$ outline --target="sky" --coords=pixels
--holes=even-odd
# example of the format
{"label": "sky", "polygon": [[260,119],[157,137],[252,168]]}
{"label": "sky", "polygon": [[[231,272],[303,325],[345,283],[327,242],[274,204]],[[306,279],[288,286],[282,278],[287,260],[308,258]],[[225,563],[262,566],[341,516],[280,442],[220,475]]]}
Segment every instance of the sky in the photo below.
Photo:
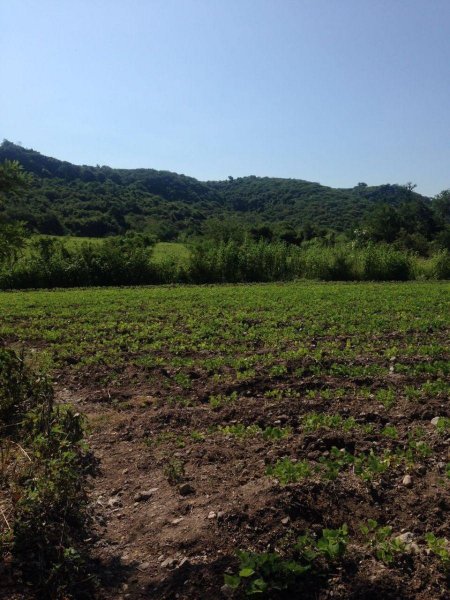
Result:
{"label": "sky", "polygon": [[361,181],[371,184],[414,182],[419,192],[431,196],[450,187],[450,0],[0,0],[0,137],[72,163],[129,168],[142,167],[169,170],[207,180],[250,175],[299,178],[335,187],[352,187]]}

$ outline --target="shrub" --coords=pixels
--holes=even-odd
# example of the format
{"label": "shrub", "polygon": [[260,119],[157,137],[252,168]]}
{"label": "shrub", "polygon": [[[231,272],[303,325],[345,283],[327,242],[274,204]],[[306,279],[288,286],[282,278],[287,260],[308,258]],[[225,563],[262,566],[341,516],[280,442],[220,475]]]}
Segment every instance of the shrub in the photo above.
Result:
{"label": "shrub", "polygon": [[2,458],[1,473],[4,485],[1,492],[3,506],[8,513],[9,532],[0,532],[0,558],[11,556],[24,581],[34,586],[38,596],[56,598],[73,597],[85,592],[89,578],[86,571],[86,554],[83,542],[89,522],[87,507],[86,478],[91,466],[83,441],[82,417],[70,408],[54,405],[52,387],[45,378],[30,371],[20,357],[10,350],[2,348],[0,354],[0,441]]}

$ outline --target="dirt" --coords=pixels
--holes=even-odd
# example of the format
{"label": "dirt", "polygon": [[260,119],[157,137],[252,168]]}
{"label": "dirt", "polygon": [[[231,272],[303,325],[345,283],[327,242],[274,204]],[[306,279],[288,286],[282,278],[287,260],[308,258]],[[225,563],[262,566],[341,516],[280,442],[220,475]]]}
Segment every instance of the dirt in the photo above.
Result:
{"label": "dirt", "polygon": [[[151,598],[156,600],[238,598],[222,588],[224,572],[237,571],[236,549],[281,551],[307,530],[319,533],[324,527],[335,528],[346,522],[349,526],[353,545],[343,562],[324,578],[309,578],[295,596],[272,593],[271,598],[403,599],[427,600],[448,598],[446,574],[420,541],[429,530],[440,536],[449,536],[448,510],[450,506],[447,486],[443,486],[439,463],[448,461],[448,437],[438,436],[428,421],[436,415],[448,415],[447,401],[438,395],[423,404],[402,399],[389,411],[369,398],[358,398],[359,378],[345,380],[346,396],[334,400],[305,397],[304,390],[330,388],[344,385],[340,379],[286,376],[276,384],[259,373],[253,382],[214,388],[214,394],[237,392],[237,400],[213,409],[206,401],[212,391],[208,381],[199,376],[190,395],[190,405],[166,404],[163,390],[142,383],[106,390],[57,386],[60,400],[75,402],[87,416],[92,430],[87,439],[100,465],[99,475],[92,480],[90,492],[95,519],[92,541],[93,558],[99,561],[99,598]],[[435,452],[411,471],[412,487],[403,486],[404,466],[395,467],[377,481],[365,482],[348,470],[333,481],[310,479],[282,486],[266,474],[266,466],[285,456],[316,461],[334,445],[354,453],[396,445],[377,434],[323,430],[306,434],[299,427],[301,415],[315,410],[355,417],[359,422],[395,425],[402,440],[414,426],[424,427]],[[418,553],[400,557],[387,567],[363,543],[357,525],[370,518],[392,525],[394,533],[411,532],[418,543]],[[295,435],[279,441],[265,441],[259,436],[242,439],[212,433],[218,426],[237,423],[293,427]],[[300,395],[278,400],[265,398],[264,391],[278,387]],[[418,378],[394,375],[395,384],[420,383]],[[173,463],[184,468],[170,483],[168,469]],[[372,380],[362,382],[376,389],[387,381]],[[193,439],[191,432],[204,432],[204,440]],[[186,483],[192,488],[183,496],[179,487]],[[138,500],[139,493],[150,490],[149,499]]]}

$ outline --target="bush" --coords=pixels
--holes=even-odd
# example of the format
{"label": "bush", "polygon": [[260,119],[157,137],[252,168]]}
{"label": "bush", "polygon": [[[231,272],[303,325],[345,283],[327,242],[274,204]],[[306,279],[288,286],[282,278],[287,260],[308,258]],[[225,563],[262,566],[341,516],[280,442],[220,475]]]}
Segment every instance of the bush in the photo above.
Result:
{"label": "bush", "polygon": [[361,252],[360,278],[364,280],[375,281],[404,281],[413,278],[413,263],[412,256],[408,253],[396,250],[387,245],[370,245]]}
{"label": "bush", "polygon": [[3,484],[0,493],[3,507],[8,515],[8,530],[0,530],[0,559],[12,559],[13,565],[19,572],[18,580],[34,586],[37,596],[46,598],[91,597],[86,587],[90,579],[87,575],[86,553],[83,541],[88,535],[86,529],[89,523],[87,507],[86,478],[91,467],[83,441],[82,417],[70,408],[54,405],[52,387],[44,377],[32,373],[25,365],[23,359],[10,350],[2,348],[0,354],[0,440],[2,460],[0,474]]}

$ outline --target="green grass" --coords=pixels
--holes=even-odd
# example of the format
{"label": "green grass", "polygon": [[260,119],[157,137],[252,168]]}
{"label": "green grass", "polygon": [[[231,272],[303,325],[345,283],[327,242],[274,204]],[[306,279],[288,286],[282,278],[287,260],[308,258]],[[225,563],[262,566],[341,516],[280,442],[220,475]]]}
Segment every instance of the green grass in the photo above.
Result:
{"label": "green grass", "polygon": [[181,243],[165,242],[160,242],[155,245],[153,252],[152,259],[155,263],[159,263],[163,262],[168,259],[176,261],[182,264],[187,262],[190,253],[188,249],[185,245]]}
{"label": "green grass", "polygon": [[[164,260],[170,259],[182,262],[186,262],[189,257],[189,250],[184,244],[171,242],[159,242],[155,244],[153,251],[152,260],[157,263],[165,262]],[[28,239],[29,244],[34,240],[42,238],[48,238],[62,241],[69,249],[75,249],[86,243],[93,244],[101,244],[106,238],[70,236],[35,235]]]}

